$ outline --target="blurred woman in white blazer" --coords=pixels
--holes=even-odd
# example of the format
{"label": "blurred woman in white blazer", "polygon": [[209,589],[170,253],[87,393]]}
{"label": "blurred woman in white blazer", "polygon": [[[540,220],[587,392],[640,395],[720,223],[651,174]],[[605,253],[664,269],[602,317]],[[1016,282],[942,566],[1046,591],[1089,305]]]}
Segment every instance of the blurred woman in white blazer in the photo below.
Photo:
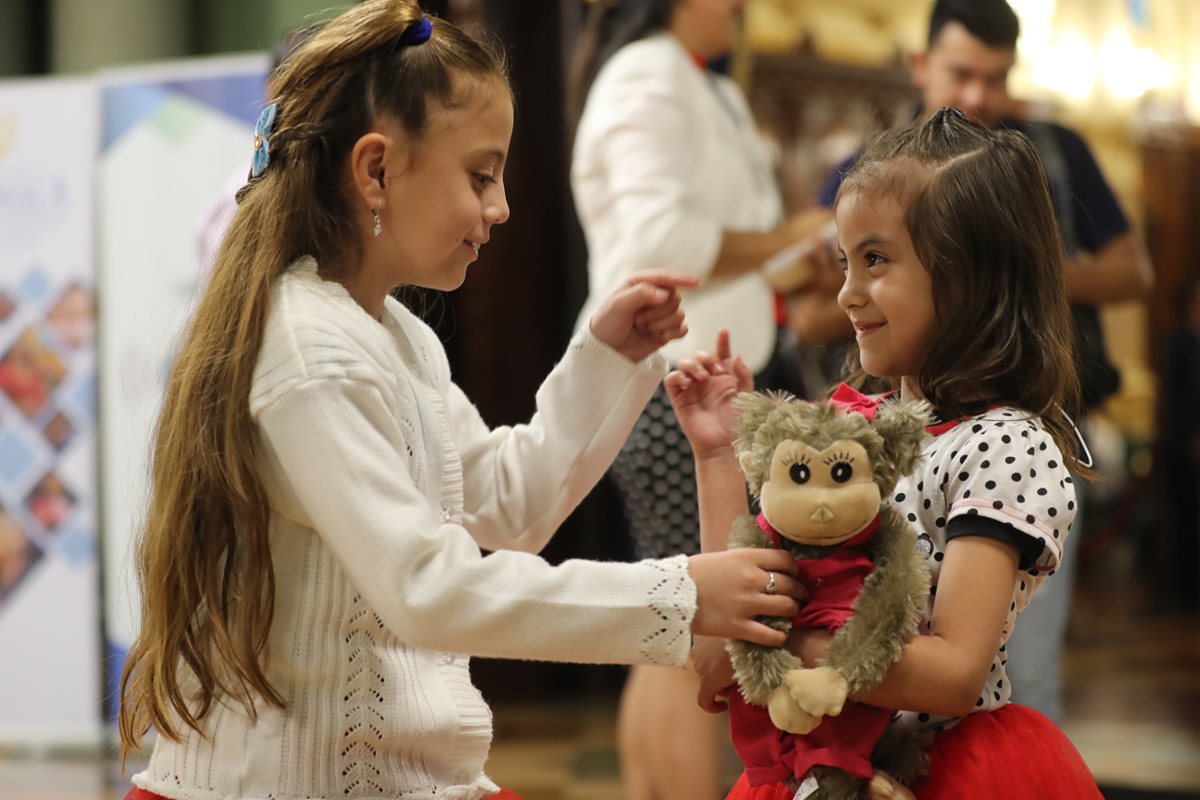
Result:
{"label": "blurred woman in white blazer", "polygon": [[[585,322],[597,303],[632,274],[655,268],[695,274],[701,285],[683,296],[690,333],[662,349],[672,363],[715,345],[718,329],[729,329],[733,346],[755,374],[758,388],[783,388],[776,353],[781,316],[775,291],[761,268],[775,253],[812,235],[814,224],[803,216],[786,221],[772,163],[739,86],[712,65],[730,54],[737,42],[745,0],[597,0],[590,2],[574,64],[570,113],[577,118],[572,149],[571,187],[588,248],[589,297],[578,319]],[[697,681],[682,669],[635,666],[622,696],[618,732],[625,796],[629,800],[705,800],[720,797],[721,718],[708,715],[696,705]],[[646,408],[611,471],[628,523],[636,558],[700,551],[692,454],[661,386]]]}

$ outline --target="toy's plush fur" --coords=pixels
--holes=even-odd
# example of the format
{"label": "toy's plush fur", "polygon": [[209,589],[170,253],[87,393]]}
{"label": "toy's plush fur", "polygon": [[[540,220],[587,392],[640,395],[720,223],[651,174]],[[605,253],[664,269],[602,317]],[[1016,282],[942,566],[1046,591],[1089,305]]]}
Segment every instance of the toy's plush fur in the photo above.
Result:
{"label": "toy's plush fur", "polygon": [[750,490],[757,497],[768,475],[771,457],[779,443],[789,440],[800,440],[821,449],[840,439],[854,439],[863,444],[874,468],[876,482],[885,497],[901,477],[911,472],[921,460],[921,442],[929,413],[928,404],[884,402],[875,420],[869,424],[860,414],[844,414],[832,403],[807,403],[781,392],[747,393],[738,397],[739,416],[736,433],[735,449],[738,454],[750,454],[751,468],[743,470]]}
{"label": "toy's plush fur", "polygon": [[[782,394],[744,394],[739,398],[740,413],[736,446],[751,493],[758,497],[769,479],[773,454],[782,442],[799,441],[821,451],[839,441],[855,441],[865,449],[881,497],[889,497],[898,479],[917,466],[928,413],[927,404],[881,403],[873,423],[856,413],[845,413],[833,404],[800,402]],[[835,634],[826,652],[826,663],[844,678],[848,695],[853,696],[877,686],[916,632],[930,587],[928,567],[918,550],[915,531],[900,514],[885,504],[880,506],[880,529],[865,544],[874,566],[853,606],[853,614]],[[784,648],[772,648],[732,639],[727,645],[743,697],[751,705],[765,705],[793,670],[803,670],[804,664]],[[926,770],[925,742],[890,728],[873,748],[872,765],[907,785]],[[813,798],[857,798],[862,793],[865,782],[837,768],[813,768],[821,788]],[[773,547],[751,515],[735,520],[728,547]],[[787,531],[780,531],[783,545],[797,559],[820,559],[841,545],[816,546],[789,540]],[[791,630],[791,618],[772,618],[765,621],[778,630]]]}

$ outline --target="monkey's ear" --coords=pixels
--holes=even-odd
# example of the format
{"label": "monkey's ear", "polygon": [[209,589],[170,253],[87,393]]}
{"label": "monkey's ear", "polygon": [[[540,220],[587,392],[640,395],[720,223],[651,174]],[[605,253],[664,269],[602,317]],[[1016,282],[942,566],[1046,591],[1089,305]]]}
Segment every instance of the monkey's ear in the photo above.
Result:
{"label": "monkey's ear", "polygon": [[744,392],[739,394],[735,401],[738,417],[735,427],[734,449],[751,493],[757,498],[769,471],[769,458],[764,462],[758,455],[757,450],[762,447],[757,441],[757,434],[768,424],[776,410],[786,405],[795,399],[785,393],[769,392],[760,393]]}
{"label": "monkey's ear", "polygon": [[768,478],[770,467],[770,461],[760,464],[753,449],[749,447],[738,454],[738,460],[748,488],[750,492],[755,498],[759,497],[764,483]]}
{"label": "monkey's ear", "polygon": [[754,471],[754,460],[753,453],[749,451],[739,453],[738,460],[741,468],[744,474],[748,476]]}
{"label": "monkey's ear", "polygon": [[929,424],[932,408],[929,403],[922,401],[913,403],[888,402],[881,404],[872,426],[884,439],[883,457],[891,463],[895,478],[908,474],[916,465],[920,459],[925,426]]}

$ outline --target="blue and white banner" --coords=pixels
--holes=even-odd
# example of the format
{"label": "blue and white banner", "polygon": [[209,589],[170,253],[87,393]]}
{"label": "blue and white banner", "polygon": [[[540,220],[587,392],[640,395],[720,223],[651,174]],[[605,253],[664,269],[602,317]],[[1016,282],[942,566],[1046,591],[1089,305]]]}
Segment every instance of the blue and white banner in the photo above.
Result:
{"label": "blue and white banner", "polygon": [[95,290],[92,177],[99,141],[99,98],[93,82],[78,80],[0,81],[0,744],[50,745],[96,743],[102,737],[100,616],[97,529]]}
{"label": "blue and white banner", "polygon": [[139,608],[131,559],[133,543],[146,509],[151,438],[167,376],[202,275],[200,252],[218,217],[248,173],[254,122],[262,109],[267,57],[260,55],[191,60],[102,73],[103,140],[98,172],[100,291],[103,307],[99,328],[103,427],[105,606],[108,694],[113,698],[121,666],[136,633]]}

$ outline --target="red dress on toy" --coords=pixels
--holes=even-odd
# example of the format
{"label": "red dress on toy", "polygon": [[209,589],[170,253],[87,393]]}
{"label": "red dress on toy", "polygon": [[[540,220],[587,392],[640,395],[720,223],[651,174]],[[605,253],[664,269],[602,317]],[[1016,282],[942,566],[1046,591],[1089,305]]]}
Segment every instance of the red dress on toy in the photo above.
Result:
{"label": "red dress on toy", "polygon": [[[124,800],[170,800],[167,798],[135,787],[125,796]],[[502,789],[499,793],[491,796],[488,800],[522,800],[518,795],[506,789]]]}
{"label": "red dress on toy", "polygon": [[[746,768],[746,776],[751,786],[785,781],[792,776],[801,781],[813,766],[836,767],[862,778],[869,778],[873,772],[870,762],[871,752],[892,716],[890,710],[851,701],[846,702],[840,715],[826,718],[810,733],[801,735],[779,730],[773,725],[766,707],[748,705],[738,691],[731,691],[728,702],[731,735],[735,749]],[[798,578],[810,591],[809,600],[792,621],[795,628],[819,628],[834,634],[849,619],[863,583],[875,568],[865,545],[880,528],[878,517],[861,532],[845,542],[834,552],[817,559],[796,559]],[[781,537],[760,514],[757,525],[776,547],[782,547]]]}

